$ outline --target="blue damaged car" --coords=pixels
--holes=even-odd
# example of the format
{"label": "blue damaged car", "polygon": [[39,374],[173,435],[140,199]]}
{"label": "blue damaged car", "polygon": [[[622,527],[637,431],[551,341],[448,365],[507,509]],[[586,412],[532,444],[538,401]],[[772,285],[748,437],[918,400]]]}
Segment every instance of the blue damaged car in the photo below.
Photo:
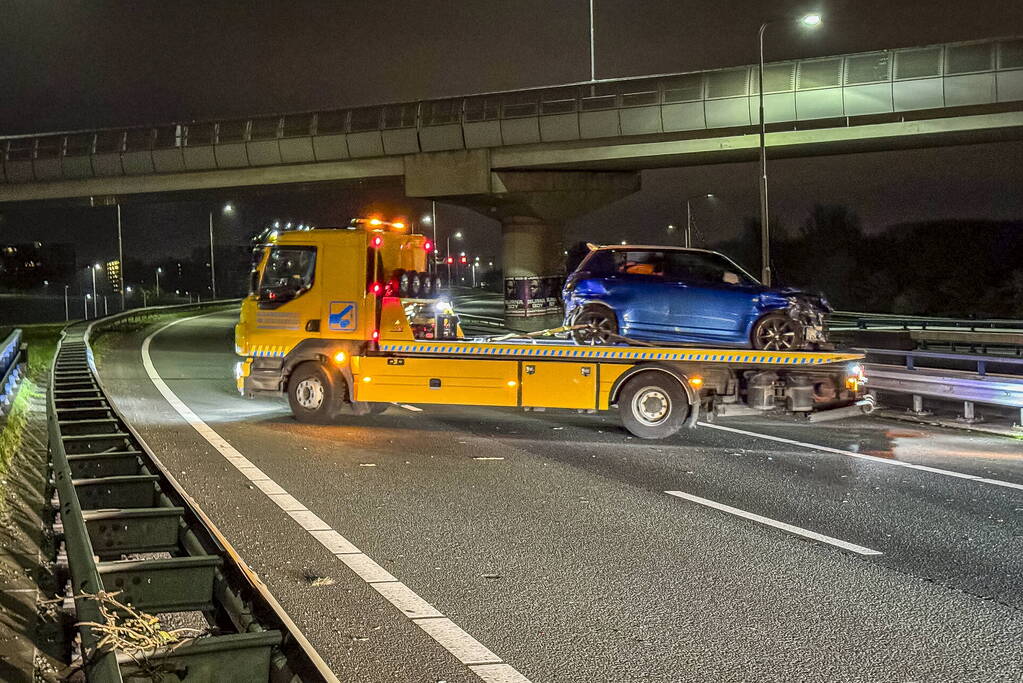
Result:
{"label": "blue damaged car", "polygon": [[619,337],[651,341],[717,345],[770,350],[820,349],[827,344],[826,316],[831,308],[821,296],[787,288],[767,288],[722,253],[707,250],[656,246],[623,245],[594,247],[567,279],[563,292],[566,325],[583,326],[571,332],[576,342],[587,345],[613,343]]}

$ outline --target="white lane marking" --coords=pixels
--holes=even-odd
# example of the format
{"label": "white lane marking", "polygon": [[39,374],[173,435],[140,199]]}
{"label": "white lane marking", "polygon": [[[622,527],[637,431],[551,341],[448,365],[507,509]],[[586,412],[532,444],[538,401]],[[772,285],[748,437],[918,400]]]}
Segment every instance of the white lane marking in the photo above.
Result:
{"label": "white lane marking", "polygon": [[[142,343],[143,365],[154,386],[183,419],[256,487],[262,491],[315,539],[352,571],[375,589],[397,609],[411,620],[486,683],[531,683],[528,679],[467,633],[369,557],[284,490],[209,426],[175,394],[157,372],[150,353],[151,342],[158,334],[175,325],[196,319],[199,315],[172,321],[149,335]],[[422,411],[414,406],[403,406],[411,410]]]}
{"label": "white lane marking", "polygon": [[487,683],[529,683],[529,681],[517,671],[509,665],[501,663],[502,664],[492,664],[474,665],[469,667],[474,673]]}
{"label": "white lane marking", "polygon": [[835,546],[862,555],[874,556],[884,554],[879,551],[805,529],[710,500],[680,491],[665,491],[667,494],[748,519],[798,535]]}
{"label": "white lane marking", "polygon": [[413,405],[407,404],[400,404],[396,403],[394,404],[409,411],[416,412],[423,412],[423,409]]}
{"label": "white lane marking", "polygon": [[697,422],[700,426],[788,444],[872,461],[884,464],[912,469],[1004,487],[1023,490],[1023,484],[1015,483],[994,479],[938,468],[879,457],[847,450],[793,440],[781,437],[703,422]]}
{"label": "white lane marking", "polygon": [[415,623],[460,660],[464,663],[471,664],[501,663],[501,659],[446,617],[414,619]]}
{"label": "white lane marking", "polygon": [[376,582],[371,585],[376,590],[404,614],[411,619],[444,616],[437,609],[428,603],[415,593],[403,583],[396,581],[390,582]]}

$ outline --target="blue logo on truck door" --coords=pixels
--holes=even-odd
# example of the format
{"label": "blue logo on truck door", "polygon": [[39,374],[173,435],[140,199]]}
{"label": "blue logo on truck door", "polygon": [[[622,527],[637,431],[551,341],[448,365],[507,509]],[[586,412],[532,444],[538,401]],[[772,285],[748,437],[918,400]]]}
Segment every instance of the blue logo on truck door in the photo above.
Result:
{"label": "blue logo on truck door", "polygon": [[342,331],[354,331],[357,326],[357,311],[355,302],[341,301],[335,301],[330,303],[328,320],[329,330]]}

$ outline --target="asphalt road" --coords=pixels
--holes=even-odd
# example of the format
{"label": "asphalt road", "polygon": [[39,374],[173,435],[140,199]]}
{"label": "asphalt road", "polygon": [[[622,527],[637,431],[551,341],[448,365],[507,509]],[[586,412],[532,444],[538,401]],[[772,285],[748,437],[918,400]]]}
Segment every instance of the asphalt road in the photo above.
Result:
{"label": "asphalt road", "polygon": [[[424,406],[420,412],[397,406],[376,417],[348,417],[335,427],[297,424],[283,403],[243,401],[233,390],[232,312],[191,319],[161,332],[150,345],[155,371],[189,408],[289,494],[509,665],[498,680],[565,681],[1021,681],[1023,672],[1023,442],[864,418],[818,425],[773,418],[730,418],[659,443],[636,440],[621,428],[613,411],[604,415]],[[471,669],[414,623],[288,516],[182,419],[157,391],[141,364],[139,345],[152,328],[105,353],[100,370],[110,392],[156,453],[254,568],[343,681],[479,681]],[[766,518],[759,521],[711,506],[726,506]],[[786,531],[764,521],[795,526]]]}

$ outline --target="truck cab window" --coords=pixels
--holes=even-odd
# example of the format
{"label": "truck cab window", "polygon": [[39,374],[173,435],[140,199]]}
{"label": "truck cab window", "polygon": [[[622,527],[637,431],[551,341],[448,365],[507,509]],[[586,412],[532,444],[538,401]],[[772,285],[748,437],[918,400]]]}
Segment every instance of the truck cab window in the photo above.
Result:
{"label": "truck cab window", "polygon": [[273,246],[268,256],[258,288],[258,297],[261,308],[274,308],[294,299],[309,290],[313,283],[315,267],[316,251],[315,247],[281,247]]}

